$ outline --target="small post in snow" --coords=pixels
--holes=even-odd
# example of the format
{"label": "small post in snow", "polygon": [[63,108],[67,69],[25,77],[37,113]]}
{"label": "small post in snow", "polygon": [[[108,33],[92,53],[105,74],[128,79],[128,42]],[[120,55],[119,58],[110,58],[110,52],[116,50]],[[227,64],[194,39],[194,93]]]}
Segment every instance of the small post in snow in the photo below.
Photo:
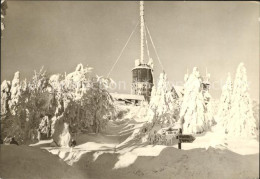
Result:
{"label": "small post in snow", "polygon": [[[181,141],[179,136],[178,137],[178,149],[181,149]],[[182,134],[182,129],[180,127],[179,131],[179,135],[180,135]]]}

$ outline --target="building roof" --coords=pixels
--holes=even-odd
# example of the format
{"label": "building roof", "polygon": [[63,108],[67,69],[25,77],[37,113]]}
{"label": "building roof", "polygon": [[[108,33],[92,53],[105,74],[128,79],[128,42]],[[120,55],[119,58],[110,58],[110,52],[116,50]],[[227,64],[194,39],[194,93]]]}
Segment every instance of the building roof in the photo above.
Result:
{"label": "building roof", "polygon": [[174,89],[178,96],[178,97],[182,97],[184,93],[184,87],[182,86],[173,86]]}
{"label": "building roof", "polygon": [[145,100],[144,96],[142,95],[125,94],[114,93],[110,93],[110,94],[113,98],[119,100],[117,99],[128,100],[138,100],[140,101]]}
{"label": "building roof", "polygon": [[141,65],[135,67],[131,70],[138,69],[151,69],[152,71],[152,69],[149,65],[145,64],[141,64]]}

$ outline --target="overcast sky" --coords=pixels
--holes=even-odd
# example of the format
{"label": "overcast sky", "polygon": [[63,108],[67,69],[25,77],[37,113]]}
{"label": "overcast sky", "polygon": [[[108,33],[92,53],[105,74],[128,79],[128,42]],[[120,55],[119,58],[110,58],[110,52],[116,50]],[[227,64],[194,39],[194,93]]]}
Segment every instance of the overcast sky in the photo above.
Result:
{"label": "overcast sky", "polygon": [[[79,1],[75,2],[65,1],[8,1],[8,7],[5,19],[6,27],[1,40],[1,82],[5,79],[11,80],[15,71],[20,71],[22,78],[30,79],[34,69],[39,69],[43,64],[49,73],[61,73],[73,71],[78,63],[91,66],[95,69],[95,73],[106,76],[126,42],[129,36],[139,19],[139,2],[129,1],[89,1]],[[211,76],[211,80],[215,87],[211,89],[212,96],[218,99],[221,93],[219,82],[226,80],[227,73],[231,72],[233,79],[239,62],[244,62],[247,69],[251,98],[259,99],[259,4],[251,2],[205,2],[195,2],[189,1],[183,2],[157,1],[145,2],[145,19],[166,72],[170,81],[176,83],[181,83],[188,67],[189,71],[196,65],[204,76],[206,67]],[[134,60],[140,56],[139,28],[137,29],[116,66],[110,76],[116,81],[127,81],[127,89],[119,92],[130,92],[131,70],[134,66]],[[150,52],[155,64],[155,79],[161,70],[151,45]]]}

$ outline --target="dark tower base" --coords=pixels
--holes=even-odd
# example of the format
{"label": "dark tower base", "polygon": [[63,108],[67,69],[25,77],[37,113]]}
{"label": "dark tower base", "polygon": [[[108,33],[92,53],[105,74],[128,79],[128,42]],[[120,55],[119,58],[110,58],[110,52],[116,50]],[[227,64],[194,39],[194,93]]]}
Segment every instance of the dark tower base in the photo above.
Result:
{"label": "dark tower base", "polygon": [[150,99],[152,89],[153,85],[153,71],[151,67],[149,65],[145,64],[140,64],[139,66],[135,67],[132,71],[132,94],[139,95],[143,95],[146,101],[149,101]]}

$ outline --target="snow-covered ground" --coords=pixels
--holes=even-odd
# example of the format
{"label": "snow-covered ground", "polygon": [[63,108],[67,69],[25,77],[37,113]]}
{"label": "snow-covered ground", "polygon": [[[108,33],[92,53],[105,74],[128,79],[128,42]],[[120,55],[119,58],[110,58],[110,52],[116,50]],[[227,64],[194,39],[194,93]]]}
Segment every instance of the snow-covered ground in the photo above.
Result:
{"label": "snow-covered ground", "polygon": [[144,122],[143,117],[138,107],[127,106],[125,110],[129,110],[122,118],[115,121],[110,121],[106,131],[101,134],[85,134],[77,137],[78,145],[74,148],[46,147],[46,144],[39,143],[42,148],[59,157],[73,167],[81,168],[92,178],[156,178],[221,178],[225,179],[240,178],[257,178],[259,175],[258,166],[259,168],[259,142],[255,139],[248,139],[230,136],[226,136],[223,132],[213,128],[212,131],[202,134],[196,135],[196,140],[192,143],[182,143],[182,150],[178,150],[176,142],[173,146],[153,145],[148,145],[144,143],[136,143],[133,133],[137,133]]}
{"label": "snow-covered ground", "polygon": [[75,167],[71,167],[57,157],[44,150],[40,150],[36,148],[23,145],[19,146],[13,145],[1,145],[0,148],[1,152],[0,153],[0,178],[6,179],[11,178],[18,179],[23,179],[40,178],[44,179],[71,178],[75,178],[84,179],[88,178],[87,174],[81,171]]}
{"label": "snow-covered ground", "polygon": [[[217,130],[213,128],[213,130],[205,133],[206,134],[202,134],[194,135],[197,139],[192,143],[186,143],[182,144],[182,149],[187,150],[198,148],[203,148],[207,149],[210,147],[218,149],[226,149],[238,154],[243,155],[248,155],[255,154],[259,153],[259,141],[255,138],[245,138],[234,136],[226,135],[222,133],[225,133],[221,131],[217,131]],[[177,144],[173,146],[177,148]]]}
{"label": "snow-covered ground", "polygon": [[63,147],[50,147],[51,140],[39,142],[29,146],[1,146],[1,166],[0,173],[2,178],[33,178],[71,178],[112,179],[122,178],[127,179],[140,178],[144,179],[159,178],[166,179],[170,178],[179,179],[185,178],[204,179],[220,179],[255,178],[259,177],[259,143],[256,139],[242,138],[230,136],[226,136],[221,130],[214,128],[207,133],[196,135],[196,140],[192,143],[182,143],[182,150],[177,149],[176,141],[172,146],[154,145],[149,145],[145,143],[135,141],[134,134],[137,133],[145,122],[144,117],[145,112],[143,108],[132,106],[121,106],[121,110],[127,111],[122,118],[114,121],[109,121],[107,128],[102,134],[81,134],[76,137],[77,146],[73,148]]}

